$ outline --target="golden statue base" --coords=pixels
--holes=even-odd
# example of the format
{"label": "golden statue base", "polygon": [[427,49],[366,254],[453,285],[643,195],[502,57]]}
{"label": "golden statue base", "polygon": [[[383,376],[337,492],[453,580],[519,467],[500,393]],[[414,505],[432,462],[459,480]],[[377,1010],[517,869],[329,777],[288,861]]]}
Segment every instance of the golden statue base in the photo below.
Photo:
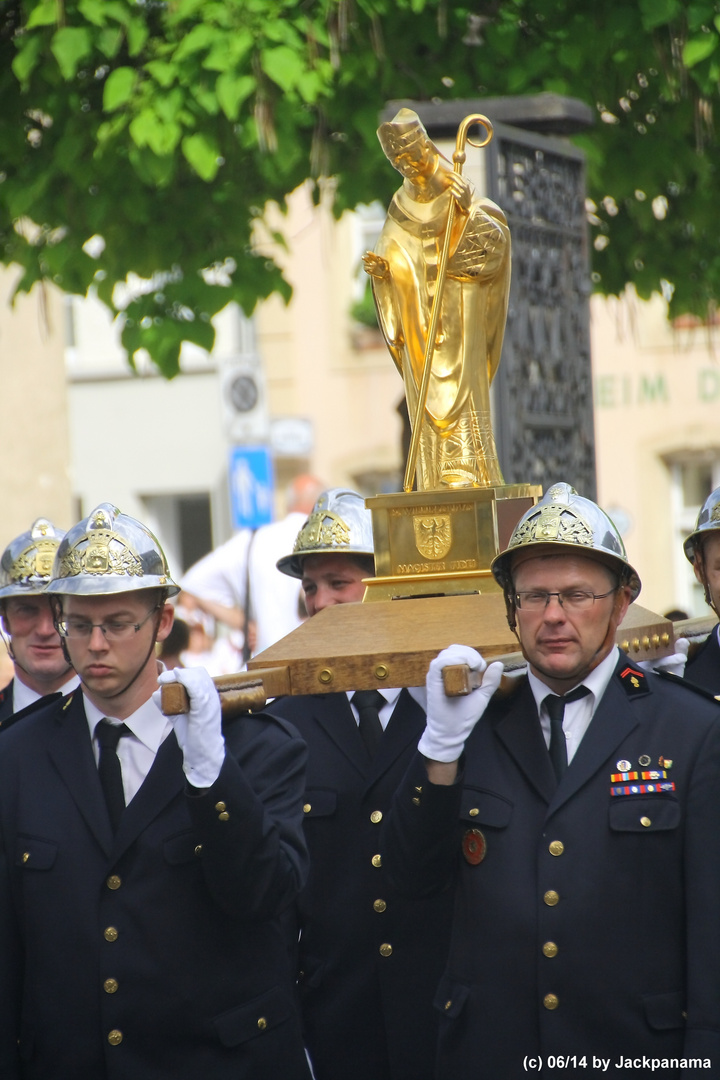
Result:
{"label": "golden statue base", "polygon": [[500,589],[490,571],[490,564],[498,553],[507,547],[513,529],[522,515],[534,505],[543,494],[540,485],[514,484],[482,488],[447,489],[381,495],[366,499],[366,506],[372,511],[376,570],[376,577],[367,580],[364,601],[372,601],[479,593],[498,593]]}

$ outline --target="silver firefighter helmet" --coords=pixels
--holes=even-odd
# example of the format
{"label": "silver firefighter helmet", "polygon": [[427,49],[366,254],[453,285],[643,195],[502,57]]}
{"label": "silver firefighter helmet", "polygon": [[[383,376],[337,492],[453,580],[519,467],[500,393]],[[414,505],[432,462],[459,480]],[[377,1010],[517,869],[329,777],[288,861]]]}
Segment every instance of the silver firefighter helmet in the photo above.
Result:
{"label": "silver firefighter helmet", "polygon": [[309,555],[345,554],[352,555],[373,556],[374,552],[371,512],[365,508],[363,497],[354,491],[341,488],[334,488],[323,492],[297,536],[292,553],[278,560],[276,568],[286,575],[298,578],[303,577],[302,560]]}
{"label": "silver firefighter helmet", "polygon": [[57,551],[51,580],[46,589],[47,594],[88,596],[105,595],[151,588],[164,589],[169,597],[179,593],[179,588],[171,578],[165,556],[156,537],[138,520],[123,513],[111,503],[102,503],[86,518],[68,531]]}
{"label": "silver firefighter helmet", "polygon": [[686,539],[683,546],[686,556],[691,563],[695,561],[695,556],[700,547],[704,534],[713,531],[720,531],[720,487],[718,487],[708,497],[702,507],[698,516],[694,530]]}
{"label": "silver firefighter helmet", "polygon": [[492,573],[508,597],[512,589],[511,568],[514,556],[521,552],[542,555],[555,553],[581,555],[600,561],[617,573],[621,584],[630,586],[632,600],[636,600],[641,588],[640,578],[628,561],[623,542],[615,525],[606,513],[594,502],[581,496],[569,484],[560,482],[551,486],[539,502],[524,514],[513,531],[507,549],[496,556],[491,566]]}
{"label": "silver firefighter helmet", "polygon": [[16,596],[38,595],[44,592],[51,576],[54,559],[59,545],[65,533],[55,528],[51,521],[45,518],[38,518],[27,532],[23,533],[11,541],[3,553],[0,562],[0,599]]}

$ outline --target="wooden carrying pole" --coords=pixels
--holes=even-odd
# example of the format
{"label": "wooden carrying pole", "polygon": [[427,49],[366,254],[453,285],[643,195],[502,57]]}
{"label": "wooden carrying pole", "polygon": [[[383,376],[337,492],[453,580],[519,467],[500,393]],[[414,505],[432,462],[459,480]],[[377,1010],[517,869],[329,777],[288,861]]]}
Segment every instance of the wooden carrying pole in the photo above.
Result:
{"label": "wooden carrying pole", "polygon": [[[267,699],[290,694],[309,694],[358,689],[423,685],[429,662],[441,650],[458,639],[478,649],[487,660],[501,660],[509,670],[525,663],[504,618],[504,601],[500,593],[495,595],[425,598],[368,605],[349,604],[327,609],[250,662],[252,670],[214,678],[226,717],[264,708]],[[682,636],[698,641],[709,633],[716,621],[713,615],[674,624],[633,603],[615,638],[633,660],[657,659],[675,652],[675,638]],[[471,691],[474,675],[464,664],[447,668],[446,691],[451,697]],[[162,686],[163,712],[170,716],[189,709],[185,687],[177,683]]]}

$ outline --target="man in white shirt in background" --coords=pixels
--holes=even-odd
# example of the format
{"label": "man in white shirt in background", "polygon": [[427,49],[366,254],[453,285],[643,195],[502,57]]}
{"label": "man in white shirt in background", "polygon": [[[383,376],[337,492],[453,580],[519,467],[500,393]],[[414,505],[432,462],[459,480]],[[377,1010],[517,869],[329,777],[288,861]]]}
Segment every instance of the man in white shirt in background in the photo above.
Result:
{"label": "man in white shirt in background", "polygon": [[302,474],[294,479],[288,487],[286,495],[286,516],[281,520],[262,526],[254,532],[243,530],[211,552],[188,570],[180,581],[184,597],[188,593],[201,609],[233,630],[247,633],[250,647],[247,655],[260,653],[302,623],[302,592],[298,581],[277,573],[276,563],[293,545],[295,539],[324,485],[313,476]]}

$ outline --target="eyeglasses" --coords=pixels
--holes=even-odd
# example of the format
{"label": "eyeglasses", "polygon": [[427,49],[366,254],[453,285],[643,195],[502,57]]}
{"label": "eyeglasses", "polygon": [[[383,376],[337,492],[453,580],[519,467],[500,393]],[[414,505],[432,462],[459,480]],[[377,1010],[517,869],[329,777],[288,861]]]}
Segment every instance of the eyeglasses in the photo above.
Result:
{"label": "eyeglasses", "polygon": [[544,610],[548,605],[552,596],[556,597],[560,606],[569,611],[582,611],[590,608],[595,600],[605,598],[617,592],[618,586],[602,594],[595,594],[582,590],[572,589],[555,592],[540,590],[529,590],[515,593],[515,601],[518,608],[533,611]]}
{"label": "eyeglasses", "polygon": [[65,638],[77,640],[86,640],[90,638],[94,629],[98,627],[107,641],[114,642],[129,638],[140,630],[143,625],[153,616],[158,609],[156,605],[141,622],[135,623],[119,620],[96,624],[81,618],[70,616],[57,622],[58,632]]}

